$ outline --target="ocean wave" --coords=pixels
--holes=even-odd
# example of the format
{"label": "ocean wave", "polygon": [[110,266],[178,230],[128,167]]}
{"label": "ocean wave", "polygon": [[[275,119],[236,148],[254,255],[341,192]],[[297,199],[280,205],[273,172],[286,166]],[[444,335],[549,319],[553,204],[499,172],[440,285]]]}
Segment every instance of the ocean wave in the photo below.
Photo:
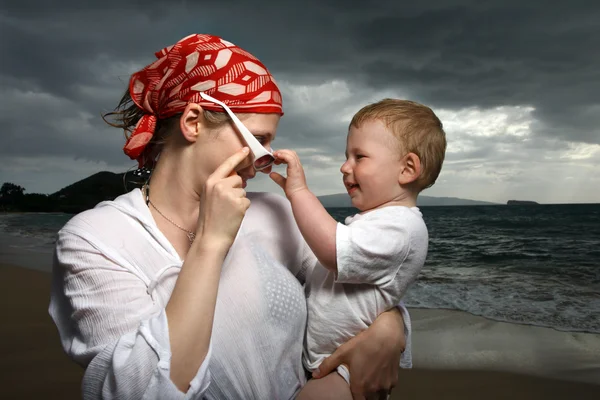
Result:
{"label": "ocean wave", "polygon": [[436,308],[460,310],[499,321],[530,324],[554,328],[561,330],[600,333],[600,315],[592,310],[600,310],[600,292],[597,287],[578,284],[565,280],[543,279],[543,275],[538,276],[532,275],[495,273],[488,276],[477,274],[454,276],[421,276],[408,292],[404,300],[408,306],[423,308]]}
{"label": "ocean wave", "polygon": [[[412,307],[454,309],[500,321],[543,326],[562,330],[600,333],[600,238],[600,205],[508,207],[430,207],[421,209],[429,230],[430,244],[425,266],[417,281],[410,288],[405,298],[406,304]],[[72,216],[63,214],[0,214],[0,231],[25,240],[15,241],[15,245],[26,246],[28,251],[53,246],[57,232]],[[343,222],[346,216],[354,214],[357,210],[337,208],[329,211],[338,222]]]}
{"label": "ocean wave", "polygon": [[[406,303],[407,306],[412,308],[431,309],[442,309],[460,311],[466,312],[473,315],[483,317],[494,321],[541,327],[554,329],[559,331],[568,332],[587,333],[600,334],[600,329],[595,328],[587,329],[579,327],[572,327],[568,326],[567,321],[561,319],[540,321],[538,320],[533,320],[529,317],[520,313],[516,313],[512,316],[497,315],[486,313],[478,313],[477,311],[467,310],[451,307],[430,307],[410,303]],[[600,323],[600,319],[596,318],[592,325],[597,327]]]}
{"label": "ocean wave", "polygon": [[31,247],[39,246],[44,247],[55,244],[58,230],[73,216],[68,214],[58,213],[6,213],[0,215],[0,232],[12,236],[31,239]]}

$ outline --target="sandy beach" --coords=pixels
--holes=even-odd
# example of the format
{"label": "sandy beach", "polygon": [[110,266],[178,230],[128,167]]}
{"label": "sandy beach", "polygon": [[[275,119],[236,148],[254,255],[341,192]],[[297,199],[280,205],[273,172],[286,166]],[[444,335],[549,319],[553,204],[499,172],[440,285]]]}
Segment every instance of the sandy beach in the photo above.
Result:
{"label": "sandy beach", "polygon": [[[401,372],[398,388],[394,392],[392,399],[600,399],[600,335],[560,332],[552,329],[496,322],[457,311],[412,309],[414,332],[413,352],[415,369]],[[65,356],[60,346],[57,332],[47,312],[51,276],[46,272],[0,263],[0,291],[3,320],[0,342],[0,397],[10,399],[54,398],[69,399],[80,399],[80,383],[83,371]]]}
{"label": "sandy beach", "polygon": [[57,331],[47,311],[49,299],[50,277],[48,273],[5,265],[0,265],[0,304],[3,321],[0,336],[0,378],[1,382],[0,397],[6,399],[30,399],[47,398],[76,399],[81,397],[79,388],[83,370],[64,354],[60,345]]}

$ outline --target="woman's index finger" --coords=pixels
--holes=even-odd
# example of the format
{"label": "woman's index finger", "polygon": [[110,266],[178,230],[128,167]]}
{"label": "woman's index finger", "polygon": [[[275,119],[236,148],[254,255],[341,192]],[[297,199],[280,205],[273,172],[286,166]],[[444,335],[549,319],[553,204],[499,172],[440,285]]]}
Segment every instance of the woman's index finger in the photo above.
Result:
{"label": "woman's index finger", "polygon": [[232,155],[228,158],[214,171],[212,175],[220,178],[224,178],[229,177],[238,165],[247,157],[249,153],[249,147],[245,147]]}

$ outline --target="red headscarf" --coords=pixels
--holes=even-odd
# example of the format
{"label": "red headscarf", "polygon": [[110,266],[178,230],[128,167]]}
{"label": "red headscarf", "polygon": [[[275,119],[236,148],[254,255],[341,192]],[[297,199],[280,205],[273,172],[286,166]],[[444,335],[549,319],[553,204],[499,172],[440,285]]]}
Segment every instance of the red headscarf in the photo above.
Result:
{"label": "red headscarf", "polygon": [[205,34],[193,34],[156,53],[158,60],[132,75],[129,84],[129,92],[135,104],[145,112],[125,144],[124,151],[131,159],[137,159],[142,167],[142,153],[154,134],[157,119],[167,118],[184,111],[188,103],[197,103],[205,109],[215,111],[224,111],[221,107],[202,99],[198,93],[204,92],[228,105],[233,112],[260,113],[276,113],[283,115],[281,94],[273,77],[263,64],[254,56],[237,46],[216,36]]}

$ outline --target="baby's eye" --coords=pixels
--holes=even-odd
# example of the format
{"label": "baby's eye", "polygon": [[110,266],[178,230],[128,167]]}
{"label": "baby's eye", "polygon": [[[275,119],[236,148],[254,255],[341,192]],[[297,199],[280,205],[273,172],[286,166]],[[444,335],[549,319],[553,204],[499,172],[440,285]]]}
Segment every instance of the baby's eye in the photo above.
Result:
{"label": "baby's eye", "polygon": [[357,154],[356,157],[357,160],[365,157],[363,156],[365,155],[360,154]]}
{"label": "baby's eye", "polygon": [[255,136],[255,137],[261,145],[264,145],[266,141],[264,136]]}

